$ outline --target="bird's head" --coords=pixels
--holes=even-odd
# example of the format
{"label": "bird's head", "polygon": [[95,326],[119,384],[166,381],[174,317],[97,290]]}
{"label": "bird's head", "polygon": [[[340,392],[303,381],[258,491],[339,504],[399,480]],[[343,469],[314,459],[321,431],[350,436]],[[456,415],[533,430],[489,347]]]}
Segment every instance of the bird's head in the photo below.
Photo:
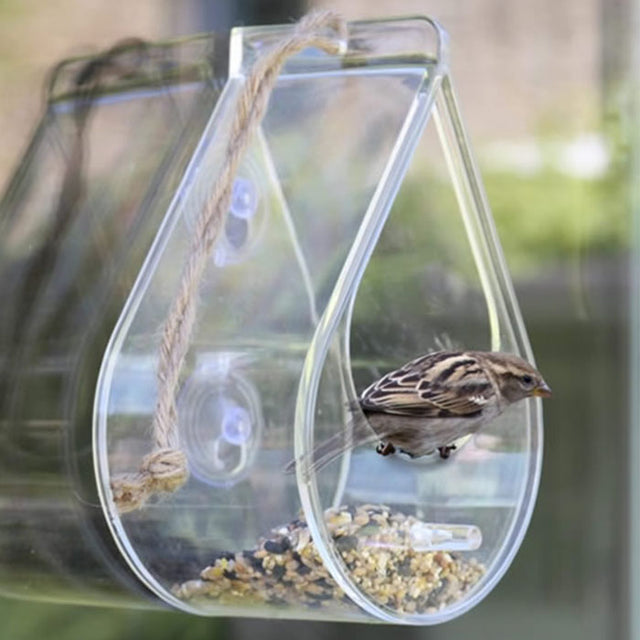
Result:
{"label": "bird's head", "polygon": [[507,402],[512,403],[530,397],[550,397],[552,393],[550,388],[545,381],[539,371],[522,358],[515,355],[495,352],[483,353],[486,364],[490,369],[503,397]]}

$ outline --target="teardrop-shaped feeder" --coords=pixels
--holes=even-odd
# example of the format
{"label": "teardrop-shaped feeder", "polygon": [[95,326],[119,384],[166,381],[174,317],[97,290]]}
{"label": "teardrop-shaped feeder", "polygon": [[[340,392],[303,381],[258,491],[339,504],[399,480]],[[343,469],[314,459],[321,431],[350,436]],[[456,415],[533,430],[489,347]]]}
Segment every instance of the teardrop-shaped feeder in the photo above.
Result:
{"label": "teardrop-shaped feeder", "polygon": [[[123,513],[113,501],[112,479],[136,470],[153,444],[150,429],[155,408],[154,382],[162,327],[174,299],[199,211],[207,204],[228,149],[227,133],[238,95],[254,61],[266,47],[290,33],[291,27],[236,29],[231,36],[230,77],[117,326],[104,359],[95,408],[95,451],[98,480],[115,539],[134,572],[163,600],[183,610],[205,614],[355,620],[431,625],[455,617],[481,600],[499,580],[518,549],[530,517],[540,474],[542,425],[538,401],[516,404],[461,447],[449,460],[378,456],[372,444],[348,451],[318,472],[311,467],[309,452],[324,439],[351,427],[353,404],[360,392],[380,375],[441,344],[531,355],[488,209],[457,110],[449,76],[446,33],[429,19],[349,23],[349,46],[338,56],[310,48],[288,60],[271,96],[268,111],[235,177],[231,204],[199,289],[196,327],[182,371],[177,403],[177,446],[186,455],[190,477],[176,492],[150,498],[142,508]],[[299,460],[294,475],[283,471],[291,459]]]}

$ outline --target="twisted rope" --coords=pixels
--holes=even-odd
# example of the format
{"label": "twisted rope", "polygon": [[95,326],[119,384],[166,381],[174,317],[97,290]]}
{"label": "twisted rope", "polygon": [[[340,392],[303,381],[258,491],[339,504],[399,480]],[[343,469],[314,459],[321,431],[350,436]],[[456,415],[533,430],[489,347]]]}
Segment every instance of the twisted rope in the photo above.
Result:
{"label": "twisted rope", "polygon": [[[283,65],[288,58],[309,47],[316,47],[330,54],[338,54],[347,39],[346,24],[337,13],[330,11],[314,11],[301,19],[292,32],[257,59],[240,93],[231,129],[225,160],[211,198],[198,216],[189,251],[177,292],[166,319],[162,336],[157,374],[158,394],[152,425],[153,451],[144,457],[139,472],[112,478],[111,485],[113,499],[121,514],[142,507],[152,494],[160,492],[174,492],[182,486],[188,478],[187,459],[179,447],[176,399],[181,372],[190,344],[196,317],[199,286],[230,205],[234,178],[248,144],[263,119],[273,89]],[[335,32],[332,38],[321,33],[331,28]]]}

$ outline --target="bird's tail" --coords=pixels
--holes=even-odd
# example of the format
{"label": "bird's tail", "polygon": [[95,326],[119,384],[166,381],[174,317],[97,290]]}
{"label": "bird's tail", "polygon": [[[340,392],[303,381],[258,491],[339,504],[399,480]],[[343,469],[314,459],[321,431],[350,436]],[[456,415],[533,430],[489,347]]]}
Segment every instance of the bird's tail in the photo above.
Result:
{"label": "bird's tail", "polygon": [[314,450],[297,459],[291,460],[284,468],[284,474],[291,474],[295,472],[297,463],[312,457],[311,470],[317,471],[323,468],[346,451],[361,445],[377,441],[381,438],[371,428],[363,414],[357,415],[353,414],[349,426],[319,444]]}

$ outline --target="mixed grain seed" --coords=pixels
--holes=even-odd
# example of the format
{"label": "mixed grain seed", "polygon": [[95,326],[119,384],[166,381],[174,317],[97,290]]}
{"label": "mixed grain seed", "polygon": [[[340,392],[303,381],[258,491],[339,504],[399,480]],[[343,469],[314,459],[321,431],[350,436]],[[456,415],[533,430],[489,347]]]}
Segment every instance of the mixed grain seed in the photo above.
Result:
{"label": "mixed grain seed", "polygon": [[[411,529],[419,520],[377,504],[327,510],[325,516],[329,532],[355,584],[375,602],[402,613],[428,613],[437,611],[461,599],[483,576],[485,569],[476,559],[464,559],[460,554],[443,551],[421,551],[411,547]],[[200,574],[200,578],[174,586],[174,595],[185,600],[213,600],[220,604],[247,604],[247,600],[276,605],[304,605],[309,607],[340,606],[350,608],[355,606],[334,581],[325,567],[312,541],[306,522],[300,518],[274,530],[252,550],[220,553]]]}

